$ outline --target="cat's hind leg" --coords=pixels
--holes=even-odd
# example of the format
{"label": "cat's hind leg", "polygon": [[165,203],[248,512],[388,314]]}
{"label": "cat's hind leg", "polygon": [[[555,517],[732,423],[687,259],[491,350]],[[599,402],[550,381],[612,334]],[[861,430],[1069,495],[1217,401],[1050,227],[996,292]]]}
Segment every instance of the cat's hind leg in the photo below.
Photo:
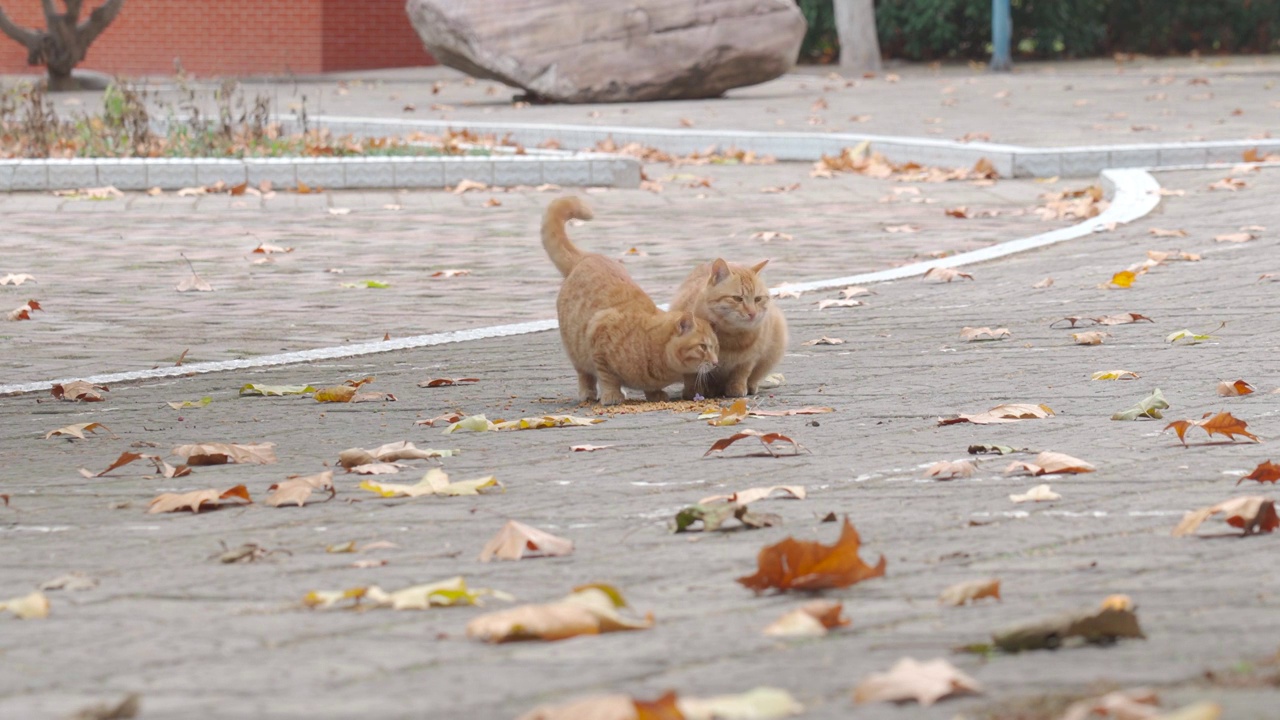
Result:
{"label": "cat's hind leg", "polygon": [[597,398],[597,377],[588,373],[578,372],[578,381],[579,391],[578,395],[580,402],[595,402]]}
{"label": "cat's hind leg", "polygon": [[597,358],[596,366],[600,392],[600,401],[602,405],[614,405],[622,403],[625,399],[620,378],[608,368],[604,363],[600,362],[603,358]]}
{"label": "cat's hind leg", "polygon": [[660,402],[667,401],[669,398],[667,393],[662,389],[652,391],[648,390],[645,391],[645,400],[652,402]]}

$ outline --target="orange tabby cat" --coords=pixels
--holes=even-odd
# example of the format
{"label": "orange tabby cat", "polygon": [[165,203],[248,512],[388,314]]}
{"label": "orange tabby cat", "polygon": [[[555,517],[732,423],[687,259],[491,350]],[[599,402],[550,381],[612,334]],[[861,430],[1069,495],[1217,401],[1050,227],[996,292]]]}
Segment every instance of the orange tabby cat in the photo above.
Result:
{"label": "orange tabby cat", "polygon": [[579,198],[569,197],[554,200],[547,208],[542,228],[542,243],[551,259],[565,277],[556,302],[562,343],[579,376],[579,396],[582,401],[595,401],[598,383],[601,404],[612,405],[624,401],[623,386],[643,390],[648,401],[668,399],[663,388],[684,378],[708,374],[717,362],[718,342],[712,326],[688,312],[666,312],[659,310],[646,293],[631,279],[621,263],[598,254],[583,252],[572,243],[563,229],[568,219],[592,219],[592,213]]}
{"label": "orange tabby cat", "polygon": [[687,400],[700,393],[708,397],[722,396],[737,397],[758,392],[760,382],[782,358],[788,341],[787,325],[780,309],[772,304],[768,289],[759,275],[767,260],[750,267],[728,263],[718,257],[714,262],[697,267],[680,286],[671,305],[672,311],[689,311],[712,324],[719,339],[720,363],[712,373],[702,377],[692,374],[686,375],[683,396]]}

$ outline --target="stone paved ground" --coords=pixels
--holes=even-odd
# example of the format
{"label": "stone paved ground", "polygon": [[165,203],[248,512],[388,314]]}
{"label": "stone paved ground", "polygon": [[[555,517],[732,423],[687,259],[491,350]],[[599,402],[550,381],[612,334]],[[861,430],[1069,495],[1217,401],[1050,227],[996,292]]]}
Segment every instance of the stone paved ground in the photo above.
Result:
{"label": "stone paved ground", "polygon": [[[219,360],[519,321],[553,317],[559,278],[537,240],[542,209],[554,195],[527,190],[498,193],[344,192],[309,195],[281,192],[270,198],[133,194],[110,201],[71,200],[50,196],[17,195],[3,200],[8,230],[0,241],[0,273],[31,273],[40,284],[0,287],[0,304],[5,312],[33,297],[46,309],[32,322],[0,327],[0,374],[9,383],[169,365],[186,349],[188,361]],[[920,194],[896,194],[890,182],[846,175],[830,180],[810,179],[808,164],[791,163],[745,167],[648,165],[663,192],[603,189],[588,196],[599,219],[573,232],[586,248],[626,259],[637,279],[665,302],[692,267],[721,253],[744,262],[772,257],[772,283],[831,278],[833,258],[840,258],[840,274],[880,269],[931,253],[961,251],[1058,227],[1070,221],[1045,222],[1029,212],[1045,190],[1084,186],[1087,182],[1002,181],[988,188],[959,182],[901,185]],[[178,294],[174,286],[190,275],[183,254],[216,291]],[[270,264],[254,266],[252,250],[262,243],[296,249]],[[946,216],[943,210],[960,206],[1002,215],[964,220]],[[390,283],[386,289],[343,289],[341,285],[367,280]],[[432,278],[434,271],[470,269],[470,277]],[[786,232],[792,240],[753,238],[756,232]],[[761,193],[762,188],[799,185],[788,193]],[[84,342],[110,334],[110,346]],[[918,232],[889,232],[908,224]],[[330,215],[329,209],[348,209],[349,215]],[[647,255],[624,256],[632,248]]]}
{"label": "stone paved ground", "polygon": [[[0,399],[0,491],[12,497],[0,514],[0,598],[14,597],[61,573],[80,570],[102,581],[94,591],[52,591],[53,615],[41,623],[0,617],[0,717],[61,717],[86,704],[141,692],[145,718],[512,717],[537,704],[603,691],[708,695],[770,684],[790,689],[817,718],[980,718],[1015,699],[1080,692],[1098,683],[1157,685],[1170,705],[1213,697],[1235,718],[1273,718],[1275,694],[1264,682],[1237,689],[1202,682],[1202,673],[1259,664],[1276,651],[1280,578],[1268,569],[1274,538],[1171,538],[1168,531],[1185,512],[1248,491],[1234,482],[1271,454],[1280,407],[1275,284],[1256,279],[1280,271],[1274,199],[1280,180],[1268,169],[1235,194],[1206,190],[1223,172],[1160,174],[1164,186],[1188,191],[1131,226],[972,268],[976,280],[942,285],[909,280],[882,285],[864,308],[816,311],[813,296],[781,301],[793,328],[784,386],[758,401],[767,408],[831,405],[833,415],[747,420],[747,427],[788,432],[813,452],[794,458],[701,458],[707,446],[731,431],[665,412],[613,416],[593,428],[444,436],[413,421],[453,410],[511,417],[571,409],[574,381],[553,333],[474,342],[334,362],[116,386],[107,402],[79,406],[30,395]],[[282,196],[266,207],[229,207],[227,199],[132,198],[99,204],[10,195],[2,272],[16,259],[49,269],[38,290],[77,301],[5,333],[4,375],[23,379],[164,363],[203,335],[238,341],[210,345],[203,358],[316,343],[444,329],[465,316],[479,324],[549,305],[554,278],[529,237],[545,194],[501,194],[501,208],[480,208],[487,195],[409,194]],[[936,210],[951,204],[1024,208],[1043,186],[1002,182],[989,189],[958,184],[925,187],[938,205],[880,205],[887,184],[858,178],[811,182],[803,165],[766,168],[652,170],[714,176],[711,189],[593,194],[601,219],[573,231],[585,244],[615,254],[635,245],[650,252],[630,265],[650,287],[670,286],[695,254],[778,254],[773,281],[837,275],[1040,230],[1028,217],[952,222]],[[312,613],[298,604],[305,592],[375,583],[390,590],[457,574],[534,602],[556,598],[581,582],[614,582],[637,609],[655,613],[653,630],[545,644],[482,646],[462,634],[477,609]],[[443,464],[456,479],[496,473],[507,492],[478,498],[379,500],[339,475],[337,499],[297,510],[252,506],[194,515],[145,515],[146,502],[158,492],[246,484],[257,499],[288,474],[319,471],[343,449],[403,439],[463,451]],[[848,515],[862,533],[865,557],[887,556],[887,576],[826,595],[844,602],[853,627],[821,640],[790,642],[763,638],[760,629],[804,598],[748,593],[732,580],[751,571],[757,550],[788,535],[831,542],[837,529],[815,519],[829,511]],[[1148,640],[984,660],[949,652],[1013,621],[1092,605],[1111,592],[1132,595]],[[859,679],[905,656],[948,657],[987,686],[986,696],[921,707],[851,706],[849,692]],[[1003,461],[985,461],[975,478],[940,483],[919,478],[923,465],[962,456],[972,442],[1064,451],[1097,464],[1096,474],[1049,479],[1063,500],[1029,507],[1006,499],[1040,481],[1002,476]],[[711,493],[781,482],[806,485],[810,499],[761,504],[785,519],[781,528],[701,536],[669,535],[664,524],[676,510]],[[191,441],[277,442],[279,465],[202,468],[177,481],[145,477],[135,464],[90,481],[77,468],[101,469],[133,443],[155,443],[157,453]],[[1173,403],[1168,419],[1227,409],[1246,420],[1264,443],[1179,445],[1159,424],[1108,420],[1158,386]],[[330,383],[371,374],[399,403],[321,406],[307,399],[236,398],[242,383]],[[508,517],[572,538],[578,547],[571,557],[480,565],[475,554]],[[520,307],[442,296],[433,306],[422,270],[460,263],[487,271],[443,287],[481,290],[506,267],[518,267]],[[1076,346],[1051,322],[1065,316],[1139,311],[1157,323],[1116,327],[1103,346]],[[1002,402],[1046,402],[1058,416],[1000,426],[936,426],[938,415],[981,411]],[[989,127],[1020,127],[1069,143],[1084,130],[1040,122],[1039,102],[1010,111],[974,102]],[[1004,602],[940,609],[936,594],[953,582],[990,576],[1004,579]],[[1152,249],[1199,251],[1204,260],[1157,267],[1125,291],[1097,287]],[[501,239],[501,252],[406,260],[401,249],[420,239],[451,253],[436,227],[468,242]],[[189,247],[220,291],[190,298],[168,290],[182,275],[171,254]],[[343,265],[345,279],[404,278],[407,290],[331,292],[315,269]],[[300,247],[262,275],[242,257],[256,240]],[[248,541],[282,551],[254,564],[220,565],[210,555]],[[112,434],[83,441],[41,439],[51,428],[102,421]],[[346,292],[393,299],[409,309],[390,314],[371,304],[341,318]],[[1008,326],[1014,338],[984,345],[959,341],[965,326]],[[1211,330],[1227,320],[1211,343],[1172,347],[1163,338],[1175,329]],[[399,547],[358,556],[326,554],[326,545],[391,540]],[[1244,377],[1260,389],[1246,398],[1217,397],[1215,383]],[[479,385],[429,390],[415,383],[434,376],[478,376]],[[1253,224],[1269,227],[1244,244],[1214,243],[1213,236]],[[1089,373],[1121,367],[1142,373],[1138,382],[1089,382]],[[10,335],[55,326],[65,340],[43,335],[44,355]],[[742,240],[757,229],[794,232],[796,240],[760,246]],[[1104,65],[1060,66],[1101,87]],[[879,233],[885,224],[916,221],[927,229],[907,236]],[[927,71],[904,71],[899,88],[936,85]],[[175,412],[163,403],[207,396],[211,406]],[[753,188],[799,182],[799,192],[762,196]],[[617,445],[593,454],[570,454],[576,443]],[[844,346],[802,346],[820,335],[845,338]],[[1187,237],[1153,238],[1150,228],[1186,229]],[[385,558],[385,567],[351,568],[354,559]],[[671,106],[637,108],[652,123]],[[252,280],[284,276],[290,291]],[[1048,275],[1057,282],[1045,291],[1030,286]],[[1236,83],[1214,74],[1213,92]],[[0,291],[20,303],[26,287]],[[790,77],[774,88],[818,81]]]}

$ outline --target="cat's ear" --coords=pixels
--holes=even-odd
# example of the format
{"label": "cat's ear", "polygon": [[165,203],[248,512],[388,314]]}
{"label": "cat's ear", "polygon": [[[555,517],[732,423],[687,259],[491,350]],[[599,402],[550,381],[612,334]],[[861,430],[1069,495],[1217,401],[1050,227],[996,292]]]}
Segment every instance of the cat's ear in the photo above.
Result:
{"label": "cat's ear", "polygon": [[750,268],[753,274],[759,274],[760,270],[761,272],[769,262],[769,259],[766,259],[753,266]]}
{"label": "cat's ear", "polygon": [[713,285],[719,284],[729,277],[730,271],[727,263],[720,257],[713,261],[708,284]]}
{"label": "cat's ear", "polygon": [[682,313],[677,322],[677,335],[682,336],[686,335],[693,331],[695,326],[694,317],[691,312],[686,311]]}

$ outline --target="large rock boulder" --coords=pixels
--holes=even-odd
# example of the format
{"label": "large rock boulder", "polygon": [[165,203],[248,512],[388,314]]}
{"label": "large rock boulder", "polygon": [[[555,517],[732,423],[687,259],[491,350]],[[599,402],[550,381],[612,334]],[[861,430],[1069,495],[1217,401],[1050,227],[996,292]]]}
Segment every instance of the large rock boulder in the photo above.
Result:
{"label": "large rock boulder", "polygon": [[492,79],[527,90],[533,96],[547,100],[573,103],[634,101],[715,97],[732,88],[765,82],[781,75],[793,67],[807,25],[794,0],[408,0],[407,13],[429,52],[441,63],[480,78]]}

